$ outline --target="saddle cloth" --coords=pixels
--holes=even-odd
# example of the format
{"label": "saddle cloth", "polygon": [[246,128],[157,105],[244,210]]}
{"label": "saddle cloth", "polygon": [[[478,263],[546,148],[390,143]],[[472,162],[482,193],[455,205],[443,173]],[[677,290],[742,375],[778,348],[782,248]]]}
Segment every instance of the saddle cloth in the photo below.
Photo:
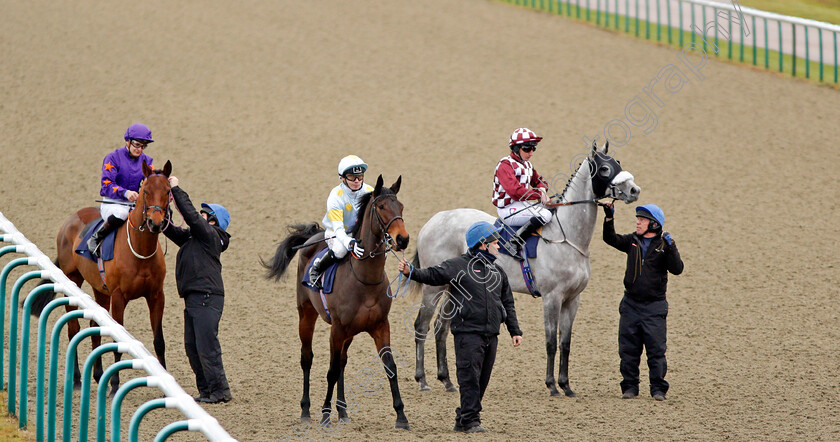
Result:
{"label": "saddle cloth", "polygon": [[[322,273],[321,280],[322,278],[323,293],[328,294],[332,292],[333,288],[336,271],[339,262],[334,263]],[[330,248],[325,248],[316,253],[316,254],[306,267],[302,281],[302,284],[309,289],[317,291],[309,280],[309,275],[310,269],[314,261],[323,257]]]}
{"label": "saddle cloth", "polygon": [[[96,262],[96,260],[88,249],[87,246],[87,242],[93,234],[104,222],[101,218],[96,218],[87,224],[80,234],[81,241],[75,250],[76,253],[92,261]],[[114,255],[114,249],[116,230],[114,230],[103,240],[99,248],[100,256],[103,261],[108,261],[113,259]]]}
{"label": "saddle cloth", "polygon": [[[508,255],[512,255],[508,249],[515,250],[514,245],[504,246],[509,242],[511,237],[514,237],[518,229],[507,225],[502,222],[502,220],[497,218],[496,222],[494,223],[494,227],[505,226],[499,233],[501,238],[500,243],[500,248],[499,252]],[[528,258],[535,258],[537,255],[537,247],[539,243],[540,237],[536,235],[532,235],[527,238],[525,242],[525,248]]]}

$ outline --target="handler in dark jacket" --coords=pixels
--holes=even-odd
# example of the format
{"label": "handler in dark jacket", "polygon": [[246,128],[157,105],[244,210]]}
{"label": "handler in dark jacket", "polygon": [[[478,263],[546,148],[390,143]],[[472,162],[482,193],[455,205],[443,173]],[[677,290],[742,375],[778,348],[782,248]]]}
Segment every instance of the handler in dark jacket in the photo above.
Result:
{"label": "handler in dark jacket", "polygon": [[666,231],[663,235],[664,213],[658,206],[651,204],[636,207],[636,233],[621,235],[615,233],[613,217],[614,211],[612,204],[608,204],[603,207],[606,214],[603,230],[603,238],[606,243],[627,254],[627,265],[624,281],[625,291],[620,306],[619,341],[620,369],[623,379],[621,383],[622,398],[629,399],[637,397],[639,392],[639,365],[643,346],[647,354],[651,396],[658,401],[665,400],[669,384],[664,378],[667,372],[666,353],[666,320],[668,309],[666,290],[669,272],[675,275],[682,273],[684,266],[675,243]]}
{"label": "handler in dark jacket", "polygon": [[185,299],[185,348],[200,394],[196,401],[206,403],[229,402],[232,398],[222,363],[220,346],[217,335],[224,304],[224,287],[222,279],[220,256],[228,247],[230,236],[226,231],[230,221],[229,213],[222,205],[202,203],[201,215],[196,211],[187,193],[178,186],[178,179],[174,176],[169,178],[175,203],[189,228],[185,229],[169,224],[163,234],[180,247],[176,260],[176,282],[179,295]]}
{"label": "handler in dark jacket", "polygon": [[513,298],[506,274],[494,264],[499,247],[499,230],[486,222],[479,222],[471,226],[466,233],[466,241],[470,250],[461,256],[447,260],[437,266],[410,271],[410,265],[404,260],[399,263],[399,271],[410,276],[412,280],[433,286],[450,285],[451,292],[447,302],[455,304],[442,307],[440,312],[453,312],[450,327],[455,339],[455,347],[457,374],[460,390],[460,406],[456,411],[456,423],[454,431],[475,433],[487,431],[480,424],[481,401],[489,381],[495,359],[500,325],[504,321],[516,348],[522,342],[522,334],[517,321]]}

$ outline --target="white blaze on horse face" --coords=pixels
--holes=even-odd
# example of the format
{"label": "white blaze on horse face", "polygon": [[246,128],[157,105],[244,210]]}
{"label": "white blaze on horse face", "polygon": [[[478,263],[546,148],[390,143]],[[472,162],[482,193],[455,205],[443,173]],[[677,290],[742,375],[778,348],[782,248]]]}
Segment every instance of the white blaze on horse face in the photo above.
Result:
{"label": "white blaze on horse face", "polygon": [[633,175],[626,171],[622,171],[612,180],[612,184],[619,192],[618,198],[619,198],[628,204],[637,201],[641,191],[640,187],[635,184]]}

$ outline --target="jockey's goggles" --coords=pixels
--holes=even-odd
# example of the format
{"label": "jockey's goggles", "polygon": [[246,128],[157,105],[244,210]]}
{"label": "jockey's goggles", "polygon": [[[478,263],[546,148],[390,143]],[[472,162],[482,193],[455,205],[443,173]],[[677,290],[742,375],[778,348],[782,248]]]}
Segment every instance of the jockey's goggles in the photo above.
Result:
{"label": "jockey's goggles", "polygon": [[364,177],[364,173],[355,174],[351,173],[349,174],[345,174],[343,177],[349,181],[363,181]]}
{"label": "jockey's goggles", "polygon": [[148,147],[148,143],[144,143],[140,141],[132,139],[130,142],[131,145],[136,148],[143,149],[147,148]]}
{"label": "jockey's goggles", "polygon": [[536,144],[526,144],[519,148],[523,151],[527,153],[529,153],[536,150],[537,147]]}

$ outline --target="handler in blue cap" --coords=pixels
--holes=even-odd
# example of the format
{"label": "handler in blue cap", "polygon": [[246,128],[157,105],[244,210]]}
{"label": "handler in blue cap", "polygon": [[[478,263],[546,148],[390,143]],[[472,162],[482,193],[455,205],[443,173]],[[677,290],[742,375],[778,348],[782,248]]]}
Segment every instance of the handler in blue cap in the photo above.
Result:
{"label": "handler in blue cap", "polygon": [[229,402],[232,397],[222,362],[222,354],[218,337],[218,328],[224,305],[224,289],[220,256],[229,246],[230,235],[226,230],[230,222],[230,215],[222,205],[201,203],[200,216],[194,207],[187,193],[179,187],[179,179],[171,175],[169,179],[175,203],[189,229],[180,228],[170,223],[164,231],[165,236],[180,247],[176,259],[176,283],[179,294],[185,301],[184,319],[185,323],[185,349],[191,367],[195,375],[199,396],[195,401],[205,403]]}
{"label": "handler in blue cap", "polygon": [[398,264],[398,270],[404,274],[410,274],[411,279],[431,286],[451,285],[450,298],[456,307],[450,325],[455,341],[457,374],[460,390],[460,407],[456,408],[456,419],[454,431],[472,433],[486,432],[480,421],[481,402],[489,381],[496,355],[500,324],[504,321],[512,338],[513,346],[518,347],[522,341],[522,334],[517,321],[514,300],[505,272],[494,264],[499,247],[499,230],[486,222],[478,222],[469,227],[466,233],[466,240],[469,250],[463,255],[447,260],[436,266],[410,271],[410,264],[403,260]]}
{"label": "handler in blue cap", "polygon": [[639,392],[639,366],[643,347],[647,355],[650,383],[650,394],[657,401],[664,401],[670,385],[665,379],[667,368],[665,355],[666,349],[666,319],[668,311],[666,296],[668,273],[679,275],[685,269],[677,247],[669,233],[663,231],[665,216],[663,211],[653,203],[636,207],[636,232],[624,235],[616,234],[614,226],[614,209],[612,204],[605,204],[604,209],[606,216],[603,229],[603,238],[606,243],[627,254],[627,265],[624,280],[625,292],[619,307],[620,316],[619,329],[619,346],[622,398],[629,399],[637,397]]}

